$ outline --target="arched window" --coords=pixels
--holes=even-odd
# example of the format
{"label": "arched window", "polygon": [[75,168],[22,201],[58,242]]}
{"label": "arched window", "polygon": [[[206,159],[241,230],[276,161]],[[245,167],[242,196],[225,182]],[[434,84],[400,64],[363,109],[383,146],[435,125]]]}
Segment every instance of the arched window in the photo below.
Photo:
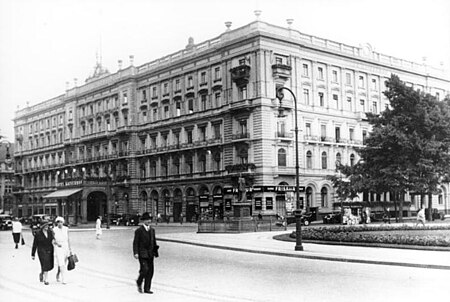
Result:
{"label": "arched window", "polygon": [[206,158],[205,154],[201,154],[199,157],[199,166],[200,172],[205,173],[206,171]]}
{"label": "arched window", "polygon": [[350,166],[354,166],[355,162],[355,156],[356,155],[352,154],[350,156]]}
{"label": "arched window", "polygon": [[307,151],[306,156],[306,163],[307,169],[312,169],[312,153],[311,151]]}
{"label": "arched window", "polygon": [[282,166],[285,167],[286,165],[286,150],[282,148],[278,150],[278,166]]}
{"label": "arched window", "polygon": [[322,152],[321,159],[322,165],[322,169],[327,169],[327,154],[326,152]]}
{"label": "arched window", "polygon": [[328,205],[328,191],[326,187],[323,187],[321,190],[321,206],[323,207],[327,207]]}

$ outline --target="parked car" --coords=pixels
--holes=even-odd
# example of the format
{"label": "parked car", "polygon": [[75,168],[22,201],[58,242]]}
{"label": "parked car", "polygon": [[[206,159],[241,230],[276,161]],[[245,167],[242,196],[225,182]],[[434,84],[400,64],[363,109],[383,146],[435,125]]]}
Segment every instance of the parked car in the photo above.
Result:
{"label": "parked car", "polygon": [[120,220],[122,216],[123,215],[117,214],[109,213],[111,214],[105,214],[105,217],[102,217],[102,222],[103,224],[107,224],[107,220],[109,216],[109,221],[110,225],[119,225]]}
{"label": "parked car", "polygon": [[136,214],[123,214],[120,219],[119,224],[123,225],[128,226],[132,225],[135,226],[139,225],[140,219],[140,215]]}
{"label": "parked car", "polygon": [[340,212],[336,212],[334,213],[330,213],[324,216],[323,219],[323,223],[326,224],[332,224],[341,223],[342,219],[342,215]]}
{"label": "parked car", "polygon": [[[303,213],[301,217],[301,221],[302,225],[308,226],[311,222],[315,220],[312,213]],[[290,215],[285,217],[287,225],[288,224],[296,223],[296,220],[295,215]]]}
{"label": "parked car", "polygon": [[36,214],[31,217],[30,227],[32,231],[32,234],[35,235],[35,234],[39,229],[41,225],[42,221],[50,221],[52,220],[51,216],[44,214]]}
{"label": "parked car", "polygon": [[12,229],[12,216],[8,214],[0,214],[0,229],[3,230],[7,230]]}

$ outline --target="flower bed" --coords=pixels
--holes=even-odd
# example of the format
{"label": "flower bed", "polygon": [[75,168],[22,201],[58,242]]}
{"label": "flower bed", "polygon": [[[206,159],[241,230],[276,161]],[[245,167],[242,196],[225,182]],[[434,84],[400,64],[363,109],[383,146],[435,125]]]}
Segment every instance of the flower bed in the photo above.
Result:
{"label": "flower bed", "polygon": [[[366,243],[404,245],[431,246],[446,247],[450,247],[450,225],[431,225],[423,227],[417,227],[409,225],[394,225],[392,226],[380,225],[378,226],[343,226],[328,228],[321,227],[317,228],[306,228],[302,229],[302,239],[307,240],[338,242],[347,242]],[[412,234],[408,234],[412,230],[419,231],[423,231],[423,235],[417,235],[417,232],[411,232]],[[296,232],[294,231],[288,236],[291,238],[296,238]],[[439,232],[432,232],[434,231],[441,231]]]}

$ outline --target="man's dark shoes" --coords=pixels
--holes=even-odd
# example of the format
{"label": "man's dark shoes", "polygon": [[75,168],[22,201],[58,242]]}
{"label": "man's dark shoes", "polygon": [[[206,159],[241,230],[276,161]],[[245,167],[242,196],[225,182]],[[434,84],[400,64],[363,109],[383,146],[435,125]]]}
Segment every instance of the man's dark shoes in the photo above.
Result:
{"label": "man's dark shoes", "polygon": [[152,291],[144,291],[144,293],[150,294],[154,294],[153,293]]}
{"label": "man's dark shoes", "polygon": [[43,282],[43,276],[42,272],[40,273],[39,274],[39,278],[40,282]]}
{"label": "man's dark shoes", "polygon": [[140,285],[138,281],[136,281],[137,289],[139,293],[143,293],[142,287],[141,284]]}

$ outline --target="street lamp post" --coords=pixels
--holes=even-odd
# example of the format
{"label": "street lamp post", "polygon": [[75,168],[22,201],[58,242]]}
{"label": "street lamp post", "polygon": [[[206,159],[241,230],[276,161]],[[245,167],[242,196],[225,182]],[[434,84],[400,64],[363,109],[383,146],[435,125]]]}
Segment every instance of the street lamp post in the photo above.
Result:
{"label": "street lamp post", "polygon": [[296,152],[295,151],[296,163],[295,169],[296,175],[296,209],[294,213],[296,220],[296,240],[295,251],[303,251],[301,231],[301,208],[299,192],[300,192],[299,187],[299,162],[298,139],[298,132],[297,109],[297,103],[295,94],[289,88],[285,87],[280,87],[276,89],[276,96],[280,103],[279,117],[283,117],[283,110],[281,106],[284,95],[282,90],[286,90],[290,92],[294,99],[294,108],[295,126],[294,130],[295,134],[295,138]]}

